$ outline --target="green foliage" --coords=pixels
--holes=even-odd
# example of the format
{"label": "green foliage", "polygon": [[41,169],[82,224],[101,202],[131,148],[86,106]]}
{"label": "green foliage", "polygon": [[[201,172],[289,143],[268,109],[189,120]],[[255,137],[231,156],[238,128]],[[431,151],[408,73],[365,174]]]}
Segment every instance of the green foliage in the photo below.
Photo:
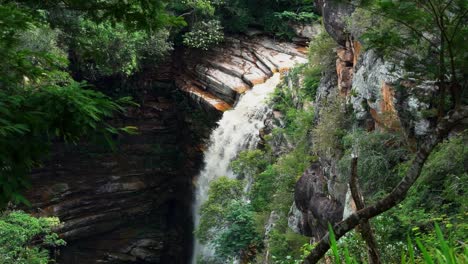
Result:
{"label": "green foliage", "polygon": [[[185,33],[184,42],[186,46],[205,50],[210,47],[202,48],[207,44],[201,45],[201,39],[209,39],[208,36],[220,36],[220,33],[214,31],[209,34],[204,34],[194,26],[214,20],[220,21],[224,29],[228,32],[246,32],[250,26],[262,28],[267,32],[284,39],[291,39],[295,34],[292,28],[293,24],[301,23],[305,24],[310,23],[318,18],[312,11],[313,7],[312,1],[265,1],[231,0],[233,1],[213,0],[194,1],[192,0],[179,0],[171,3],[171,8],[186,18],[189,23],[191,28],[189,32]],[[220,41],[211,41],[210,45],[217,45]],[[221,32],[221,24],[219,30]]]}
{"label": "green foliage", "polygon": [[380,132],[376,131],[372,132],[366,132],[362,130],[356,130],[351,133],[343,137],[343,144],[345,151],[343,157],[339,160],[338,164],[341,174],[347,176],[351,174],[351,156],[355,154],[358,158],[358,177],[361,188],[366,197],[370,197],[374,198],[378,191],[379,196],[393,189],[400,180],[400,178],[393,168],[402,161],[408,159],[409,151],[403,147],[405,144],[403,136],[396,133]]}
{"label": "green foliage", "polygon": [[[465,145],[466,139],[466,132],[465,132],[451,138],[438,146],[430,155],[422,171],[420,178],[402,203],[391,210],[371,220],[383,259],[390,263],[396,263],[401,261],[400,249],[406,247],[405,251],[407,264],[413,258],[410,253],[413,248],[405,245],[405,234],[409,233],[427,247],[429,254],[433,257],[438,254],[436,248],[440,243],[433,223],[439,223],[442,231],[447,235],[449,243],[459,254],[463,252],[458,241],[467,241],[468,228],[466,220],[466,171],[464,167],[468,159]],[[398,139],[394,134],[361,132],[356,131],[353,136],[345,136],[353,139],[354,144],[365,145],[359,151],[359,162],[358,173],[361,185],[366,189],[366,195],[368,199],[373,200],[380,196],[381,190],[389,191],[405,173],[408,168],[407,155],[407,150],[399,146]],[[365,245],[359,237],[351,233],[340,240],[340,244],[344,244],[354,253],[353,257],[359,261],[366,261]],[[418,261],[422,261],[418,256],[421,250],[413,250]],[[366,177],[374,173],[373,178],[363,180],[361,177]],[[349,160],[343,165],[349,167]],[[382,180],[387,175],[392,178]],[[352,142],[345,141],[346,146]],[[347,159],[343,158],[340,163]]]}
{"label": "green foliage", "polygon": [[254,182],[250,194],[252,207],[258,212],[265,211],[269,211],[271,208],[272,199],[273,199],[272,195],[275,191],[276,184],[274,180],[277,174],[275,167],[270,164],[263,172],[259,173],[254,176]]}
{"label": "green foliage", "polygon": [[429,232],[432,225],[435,220],[441,221],[447,228],[451,227],[455,231],[451,234],[458,239],[466,239],[466,231],[468,227],[466,224],[466,211],[467,199],[465,194],[468,190],[467,181],[467,176],[465,165],[468,161],[468,153],[465,146],[467,138],[466,132],[451,138],[438,146],[429,157],[421,173],[421,177],[410,192],[407,199],[402,203],[401,208],[402,214],[397,216],[405,226],[416,227],[423,233]]}
{"label": "green foliage", "polygon": [[[64,33],[59,29],[52,29],[44,25],[38,25],[28,29],[27,31],[19,32],[19,38],[18,45],[17,49],[22,50],[27,50],[40,53],[47,53],[56,55],[58,57],[66,57],[66,53],[59,43],[59,36]],[[67,66],[66,64],[61,66]]]}
{"label": "green foliage", "polygon": [[[441,264],[445,264],[466,263],[468,260],[468,251],[466,245],[463,243],[460,247],[454,246],[454,242],[444,238],[442,231],[439,226],[435,223],[435,232],[437,239],[430,244],[425,244],[421,238],[416,237],[414,240],[417,246],[416,249],[412,240],[408,235],[406,249],[401,252],[401,264],[414,263],[419,263],[432,264],[436,263]],[[358,263],[354,257],[350,255],[346,245],[338,245],[332,228],[329,226],[330,241],[333,259],[334,263],[339,264],[343,263],[350,264]],[[341,250],[344,253],[340,253]]]}
{"label": "green foliage", "polygon": [[192,30],[184,34],[183,38],[183,42],[187,47],[199,49],[204,50],[208,50],[214,46],[220,43],[224,40],[224,34],[222,30],[223,28],[218,20],[210,20],[208,21],[204,21],[198,22],[194,25]]}
{"label": "green foliage", "polygon": [[[431,98],[434,104],[439,104],[439,115],[442,116],[448,109],[443,104],[446,99],[443,91],[447,89],[442,83],[448,83],[452,90],[450,101],[454,104],[460,104],[462,100],[463,88],[460,88],[467,73],[466,63],[468,56],[466,52],[465,37],[468,32],[468,27],[466,21],[466,10],[468,6],[468,1],[464,0],[455,1],[449,0],[432,1],[420,0],[410,0],[390,1],[370,0],[362,1],[360,5],[362,9],[358,9],[350,20],[351,31],[359,30],[360,36],[366,47],[375,50],[388,61],[400,66],[406,76],[417,81],[432,80],[438,80],[439,93],[440,97]],[[356,26],[353,21],[358,21]]]}
{"label": "green foliage", "polygon": [[309,24],[318,19],[318,17],[316,14],[309,12],[295,12],[285,10],[287,11],[277,12],[265,13],[263,18],[263,22],[265,30],[270,33],[282,39],[291,39],[296,35],[292,28],[292,24],[299,23]]}
{"label": "green foliage", "polygon": [[180,3],[184,8],[190,8],[194,9],[194,11],[202,15],[210,16],[214,16],[215,15],[216,7],[217,7],[225,3],[225,1],[223,0],[181,0]]}
{"label": "green foliage", "polygon": [[[110,135],[120,131],[102,121],[106,118],[112,116],[115,111],[124,111],[123,105],[130,103],[129,98],[124,98],[115,102],[108,97],[96,91],[84,89],[81,84],[74,82],[64,87],[53,85],[36,88],[26,88],[9,92],[0,92],[0,111],[2,115],[0,119],[0,168],[0,187],[2,191],[0,195],[0,207],[5,206],[8,201],[21,202],[26,202],[19,192],[30,186],[27,175],[32,168],[37,166],[47,153],[52,140],[58,138],[70,143],[76,143],[81,137],[92,134],[101,133],[110,141]],[[129,132],[132,128],[119,129]]]}
{"label": "green foliage", "polygon": [[309,51],[308,56],[310,68],[312,68],[318,71],[323,71],[335,63],[336,57],[336,53],[334,49],[336,48],[337,44],[325,30],[323,27],[322,30],[314,39],[309,45]]}
{"label": "green foliage", "polygon": [[195,233],[202,243],[210,243],[216,250],[216,261],[225,262],[241,255],[248,256],[253,252],[261,248],[262,243],[261,238],[255,227],[255,220],[252,208],[249,204],[241,200],[243,191],[243,185],[241,181],[227,178],[222,176],[210,184],[209,195],[208,201],[201,206],[200,223]]}
{"label": "green foliage", "polygon": [[200,222],[196,231],[196,235],[200,242],[205,243],[214,240],[217,236],[217,232],[226,226],[227,220],[225,217],[226,208],[230,205],[233,200],[240,200],[242,194],[243,186],[242,182],[234,179],[230,179],[226,177],[221,177],[210,183],[209,196],[208,200],[202,205],[200,212]]}
{"label": "green foliage", "polygon": [[255,253],[258,248],[259,250],[262,244],[261,236],[256,232],[255,225],[254,214],[249,204],[243,201],[233,200],[227,209],[226,217],[227,227],[219,236],[214,242],[216,246],[216,254],[222,259],[230,259],[240,254],[253,256],[249,252]]}
{"label": "green foliage", "polygon": [[98,24],[90,20],[84,19],[79,19],[79,32],[73,38],[73,49],[80,69],[85,78],[89,80],[95,80],[104,77],[118,75],[122,75],[127,76],[133,73],[140,67],[143,59],[154,63],[159,61],[166,56],[172,47],[167,41],[168,33],[164,31],[157,32],[150,35],[145,31],[130,31],[125,27],[123,23],[116,23],[104,22]]}
{"label": "green foliage", "polygon": [[230,165],[234,173],[239,176],[243,177],[247,176],[248,177],[252,177],[257,174],[265,170],[269,162],[268,157],[264,151],[256,149],[254,150],[248,150],[240,152],[238,156]]}
{"label": "green foliage", "polygon": [[172,15],[167,9],[167,4],[171,1],[165,0],[154,0],[150,1],[142,0],[128,0],[124,1],[102,0],[90,0],[86,1],[78,0],[70,0],[65,2],[58,0],[45,1],[25,0],[16,0],[16,2],[22,3],[34,9],[50,10],[57,12],[55,8],[59,8],[69,10],[76,12],[83,12],[87,18],[99,23],[106,21],[112,23],[122,23],[130,30],[144,30],[151,31],[159,29],[166,26],[174,26],[178,27],[186,25],[183,18]]}
{"label": "green foliage", "polygon": [[231,0],[228,4],[222,5],[220,10],[221,16],[221,20],[222,24],[226,31],[231,32],[247,32],[249,25],[255,22],[255,18],[252,16],[252,12],[249,8],[249,2],[244,0]]}
{"label": "green foliage", "polygon": [[28,174],[31,169],[40,165],[41,160],[47,156],[50,145],[53,140],[63,140],[69,143],[75,143],[82,137],[98,133],[109,139],[111,134],[121,131],[131,132],[133,128],[116,129],[104,122],[105,119],[111,117],[114,112],[123,112],[124,106],[130,102],[129,98],[123,98],[115,102],[101,93],[88,89],[84,84],[75,82],[64,69],[68,62],[63,52],[57,45],[57,31],[51,30],[48,24],[43,21],[37,12],[14,5],[2,4],[0,8],[0,55],[2,59],[0,63],[0,69],[2,73],[0,77],[0,208],[4,207],[9,201],[28,203],[20,193],[24,189],[29,187]]}
{"label": "green foliage", "polygon": [[274,228],[270,234],[269,242],[270,247],[269,247],[272,257],[273,263],[282,264],[291,263],[302,263],[293,260],[298,259],[303,255],[303,249],[304,244],[308,242],[308,238],[295,233],[289,230],[281,232]]}
{"label": "green foliage", "polygon": [[303,91],[303,96],[309,99],[310,100],[315,100],[318,88],[319,87],[321,78],[322,72],[319,68],[315,67],[310,67],[304,70],[304,74],[303,89],[300,91]]}
{"label": "green foliage", "polygon": [[66,245],[65,241],[59,238],[57,234],[51,230],[60,224],[59,219],[52,217],[44,217],[36,218],[20,211],[14,211],[10,212],[5,212],[0,215],[0,258],[2,264],[45,264],[50,262],[48,249]]}
{"label": "green foliage", "polygon": [[345,131],[347,125],[348,127],[346,116],[343,107],[343,103],[340,97],[334,97],[323,105],[319,112],[320,119],[313,130],[312,134],[313,148],[314,152],[318,154],[319,156],[327,158],[339,157],[342,152],[343,147],[342,143],[342,139],[346,132]]}

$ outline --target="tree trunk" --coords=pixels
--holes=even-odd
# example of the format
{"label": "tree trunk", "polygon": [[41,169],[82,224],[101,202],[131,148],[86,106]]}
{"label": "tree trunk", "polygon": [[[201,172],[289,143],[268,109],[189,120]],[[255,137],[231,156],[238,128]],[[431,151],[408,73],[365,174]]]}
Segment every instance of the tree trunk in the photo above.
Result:
{"label": "tree trunk", "polygon": [[441,119],[445,114],[445,102],[446,92],[445,73],[446,69],[445,68],[445,58],[444,49],[445,45],[444,38],[442,32],[441,33],[440,47],[439,58],[439,71],[438,84],[439,88],[438,109],[438,119]]}
{"label": "tree trunk", "polygon": [[[368,255],[368,260],[370,264],[380,264],[381,262],[376,239],[372,230],[369,220],[364,220],[359,226],[361,235],[365,241],[367,245]],[[358,158],[353,156],[351,164],[351,168],[350,187],[352,197],[355,202],[357,210],[361,210],[365,208],[364,200],[360,191],[357,179],[357,172]]]}
{"label": "tree trunk", "polygon": [[[434,147],[447,137],[448,133],[457,125],[468,118],[468,107],[465,106],[454,112],[448,117],[441,120],[438,125],[434,136],[426,142],[422,144],[405,176],[389,195],[384,198],[373,205],[357,211],[341,222],[336,224],[333,229],[337,240],[364,221],[376,216],[392,208],[405,199],[408,191],[420,175],[423,165]],[[329,234],[327,233],[302,263],[307,264],[317,263],[324,255],[330,247]]]}

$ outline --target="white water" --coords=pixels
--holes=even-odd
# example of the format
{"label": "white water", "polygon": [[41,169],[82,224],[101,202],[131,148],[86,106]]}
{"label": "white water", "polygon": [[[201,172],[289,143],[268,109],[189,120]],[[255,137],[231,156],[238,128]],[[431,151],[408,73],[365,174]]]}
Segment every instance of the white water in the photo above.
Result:
{"label": "white water", "polygon": [[[233,109],[225,112],[218,123],[218,127],[213,131],[210,137],[210,144],[204,155],[204,169],[199,173],[197,184],[196,199],[194,203],[194,220],[195,226],[198,226],[200,218],[199,214],[200,206],[208,199],[208,191],[210,182],[219,177],[224,176],[231,178],[236,178],[230,168],[230,163],[238,154],[241,150],[256,148],[259,141],[259,130],[264,127],[264,120],[271,111],[265,102],[268,95],[272,93],[280,81],[280,74],[276,73],[275,75],[262,84],[257,85],[243,95]],[[192,260],[192,264],[196,263],[197,256],[213,256],[213,249],[200,243],[195,240]]]}

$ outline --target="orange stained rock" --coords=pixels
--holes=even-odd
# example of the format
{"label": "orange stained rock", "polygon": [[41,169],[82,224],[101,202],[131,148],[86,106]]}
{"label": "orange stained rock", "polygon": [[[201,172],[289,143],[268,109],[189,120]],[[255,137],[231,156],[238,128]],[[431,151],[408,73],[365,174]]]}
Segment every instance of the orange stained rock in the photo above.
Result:
{"label": "orange stained rock", "polygon": [[400,130],[401,126],[393,101],[394,97],[394,92],[392,87],[383,81],[381,90],[382,98],[380,104],[381,111],[379,114],[375,109],[371,109],[370,113],[375,121],[379,126],[384,127],[391,130]]}
{"label": "orange stained rock", "polygon": [[192,85],[186,85],[183,89],[190,93],[194,94],[199,97],[203,99],[218,110],[223,112],[228,110],[232,108],[232,106],[220,99],[216,97],[212,94],[208,92],[198,88]]}
{"label": "orange stained rock", "polygon": [[396,113],[396,112],[393,101],[394,97],[394,93],[393,88],[389,85],[387,83],[383,82],[381,91],[382,95],[381,108],[383,112],[387,112]]}
{"label": "orange stained rock", "polygon": [[265,78],[256,78],[258,79],[253,79],[249,81],[252,83],[252,85],[256,85],[264,83],[266,81]]}
{"label": "orange stained rock", "polygon": [[302,54],[304,54],[304,55],[308,53],[308,48],[304,46],[300,46],[295,49]]}
{"label": "orange stained rock", "polygon": [[246,84],[245,86],[236,87],[234,90],[238,93],[241,94],[245,93],[246,91],[250,89],[250,86],[249,88]]}
{"label": "orange stained rock", "polygon": [[357,62],[361,52],[362,48],[362,47],[359,41],[353,41],[353,54],[354,52],[353,64],[354,66],[357,65]]}

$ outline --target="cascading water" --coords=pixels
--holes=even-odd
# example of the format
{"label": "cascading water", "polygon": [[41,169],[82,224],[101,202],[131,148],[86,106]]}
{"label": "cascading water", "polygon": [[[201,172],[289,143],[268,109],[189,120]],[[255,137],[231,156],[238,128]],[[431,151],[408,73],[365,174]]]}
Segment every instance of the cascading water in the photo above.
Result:
{"label": "cascading water", "polygon": [[[200,207],[207,199],[210,182],[221,176],[226,176],[232,179],[236,177],[230,169],[230,163],[238,154],[242,150],[255,148],[260,140],[259,131],[264,125],[264,121],[271,110],[265,102],[268,95],[272,93],[280,81],[280,74],[278,72],[264,83],[255,86],[244,94],[233,109],[225,112],[218,123],[218,127],[213,131],[210,137],[210,145],[204,155],[204,167],[198,176],[196,198],[194,205],[194,220],[195,226],[198,226],[200,218],[199,213]],[[212,248],[201,244],[195,240],[192,260],[192,264],[196,263],[197,256],[212,256],[214,253]]]}

